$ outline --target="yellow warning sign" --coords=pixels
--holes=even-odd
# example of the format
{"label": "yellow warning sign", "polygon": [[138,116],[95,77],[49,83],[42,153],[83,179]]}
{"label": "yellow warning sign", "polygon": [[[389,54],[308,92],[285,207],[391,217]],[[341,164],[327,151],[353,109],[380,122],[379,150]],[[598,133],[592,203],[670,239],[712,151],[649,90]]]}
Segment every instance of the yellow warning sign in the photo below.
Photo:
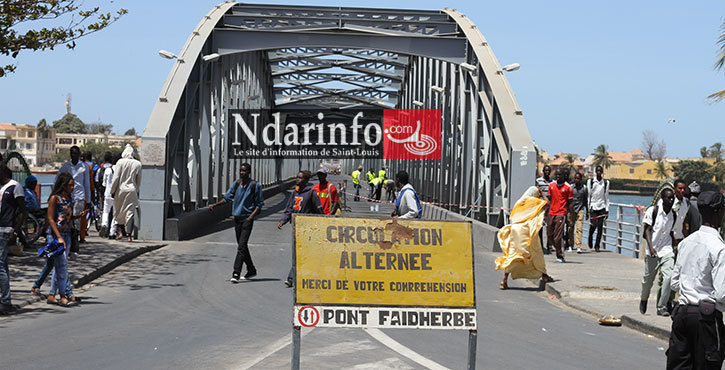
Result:
{"label": "yellow warning sign", "polygon": [[440,307],[475,307],[475,298],[471,228],[470,222],[431,221],[416,220],[342,218],[300,215],[296,217],[295,239],[296,281],[296,304],[323,304]]}

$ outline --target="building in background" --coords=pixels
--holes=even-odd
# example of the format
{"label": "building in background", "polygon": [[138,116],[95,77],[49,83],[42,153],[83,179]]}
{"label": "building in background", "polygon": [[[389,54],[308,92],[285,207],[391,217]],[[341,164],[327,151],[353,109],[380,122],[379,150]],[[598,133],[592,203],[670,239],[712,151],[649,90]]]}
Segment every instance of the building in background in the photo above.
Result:
{"label": "building in background", "polygon": [[117,135],[95,134],[56,133],[55,153],[66,152],[74,145],[81,147],[86,144],[91,143],[107,143],[113,146],[121,147],[124,143],[137,141],[137,137],[133,135]]}
{"label": "building in background", "polygon": [[0,123],[0,152],[5,153],[9,151],[16,151],[20,153],[25,157],[26,163],[30,166],[40,166],[52,162],[52,157],[55,152],[55,129],[46,126],[39,128],[35,126],[25,124],[5,123]]}

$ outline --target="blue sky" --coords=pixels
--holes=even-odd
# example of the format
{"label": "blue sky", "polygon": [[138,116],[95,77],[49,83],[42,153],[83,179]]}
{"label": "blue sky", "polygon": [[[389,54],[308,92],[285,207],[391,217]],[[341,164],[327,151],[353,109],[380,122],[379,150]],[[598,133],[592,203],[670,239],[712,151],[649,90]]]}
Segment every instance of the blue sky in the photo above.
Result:
{"label": "blue sky", "polygon": [[[395,2],[397,8],[436,9],[447,7],[459,9],[473,20],[488,40],[501,64],[520,63],[522,69],[507,75],[523,111],[532,137],[545,151],[589,154],[598,144],[608,144],[611,151],[628,151],[640,146],[641,131],[657,130],[667,143],[668,155],[678,157],[699,156],[699,148],[717,141],[725,142],[725,103],[711,104],[704,99],[709,93],[725,88],[725,73],[712,69],[717,53],[716,41],[725,12],[725,1],[548,1],[423,1]],[[196,0],[192,1],[170,0],[134,1],[116,0],[104,6],[108,9],[127,8],[130,13],[110,28],[80,41],[74,51],[60,47],[53,51],[21,53],[15,61],[19,71],[0,80],[0,122],[36,124],[40,119],[56,120],[65,113],[64,100],[67,93],[73,93],[72,111],[86,122],[101,121],[112,124],[118,133],[132,127],[142,131],[173,62],[159,57],[156,51],[163,49],[178,52],[203,15],[221,1]],[[390,7],[390,1],[362,1],[267,1],[263,3],[307,5]],[[676,124],[667,124],[669,118],[676,118]],[[13,60],[0,58],[3,65]]]}

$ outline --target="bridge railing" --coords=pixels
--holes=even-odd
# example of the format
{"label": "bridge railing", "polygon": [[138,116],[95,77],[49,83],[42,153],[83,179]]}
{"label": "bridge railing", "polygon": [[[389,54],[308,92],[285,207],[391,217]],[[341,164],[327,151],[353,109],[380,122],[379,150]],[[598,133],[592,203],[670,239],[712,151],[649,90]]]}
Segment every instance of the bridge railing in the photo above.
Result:
{"label": "bridge railing", "polygon": [[[640,208],[630,204],[610,203],[609,216],[604,224],[601,242],[604,248],[618,253],[636,258],[641,258],[645,257],[641,253],[643,244],[642,233],[643,229],[642,224],[643,213],[640,212]],[[589,220],[585,219],[583,228],[582,243],[585,248],[587,244],[590,225]]]}

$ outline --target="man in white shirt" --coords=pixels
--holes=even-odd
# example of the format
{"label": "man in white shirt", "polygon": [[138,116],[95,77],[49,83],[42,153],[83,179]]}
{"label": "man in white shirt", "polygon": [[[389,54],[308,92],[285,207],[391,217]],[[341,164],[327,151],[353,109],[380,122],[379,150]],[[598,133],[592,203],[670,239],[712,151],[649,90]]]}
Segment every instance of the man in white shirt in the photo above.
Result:
{"label": "man in white shirt", "polygon": [[10,278],[8,264],[9,240],[14,237],[13,231],[18,229],[22,223],[25,213],[25,203],[23,186],[16,181],[12,179],[12,172],[4,163],[0,162],[0,273],[0,314],[10,313],[17,310],[17,306],[11,304]]}
{"label": "man in white shirt", "polygon": [[403,219],[421,218],[422,211],[419,199],[417,193],[409,182],[409,174],[405,171],[401,171],[396,174],[395,182],[399,189],[401,189],[395,203],[395,210],[391,216],[396,217]]}
{"label": "man in white shirt", "polygon": [[705,191],[700,194],[697,203],[703,222],[701,228],[684,239],[680,245],[677,262],[674,268],[671,284],[672,290],[681,293],[672,316],[672,326],[667,354],[667,369],[721,369],[725,352],[725,328],[723,324],[722,313],[725,308],[725,245],[717,230],[725,214],[725,199],[721,193],[713,191]]}
{"label": "man in white shirt", "polygon": [[[603,178],[603,166],[596,166],[595,172],[596,178],[587,180],[588,204],[587,216],[590,220],[590,225],[588,239],[588,243],[590,250],[593,246],[595,251],[599,252],[604,223],[608,217],[609,205],[609,199],[608,195],[609,181]],[[593,245],[593,236],[595,231],[597,232],[596,243]]]}
{"label": "man in white shirt", "polygon": [[640,311],[643,315],[647,308],[647,303],[653,283],[658,271],[661,277],[662,285],[659,291],[657,306],[657,314],[661,316],[670,316],[667,307],[670,300],[670,281],[675,258],[673,250],[673,228],[676,216],[672,210],[674,199],[674,192],[670,189],[666,189],[661,192],[661,201],[655,206],[649,207],[645,213],[643,221],[643,232],[647,247],[645,259],[645,267],[642,285]]}
{"label": "man in white shirt", "polygon": [[[63,164],[57,174],[56,179],[59,174],[65,172],[69,173],[74,178],[74,188],[71,195],[73,207],[73,215],[78,216],[91,204],[90,169],[86,163],[80,160],[80,150],[78,146],[71,146],[70,153],[71,160]],[[73,220],[71,251],[74,253],[68,256],[76,256],[77,252],[78,244],[77,240],[81,229],[80,218]]]}

